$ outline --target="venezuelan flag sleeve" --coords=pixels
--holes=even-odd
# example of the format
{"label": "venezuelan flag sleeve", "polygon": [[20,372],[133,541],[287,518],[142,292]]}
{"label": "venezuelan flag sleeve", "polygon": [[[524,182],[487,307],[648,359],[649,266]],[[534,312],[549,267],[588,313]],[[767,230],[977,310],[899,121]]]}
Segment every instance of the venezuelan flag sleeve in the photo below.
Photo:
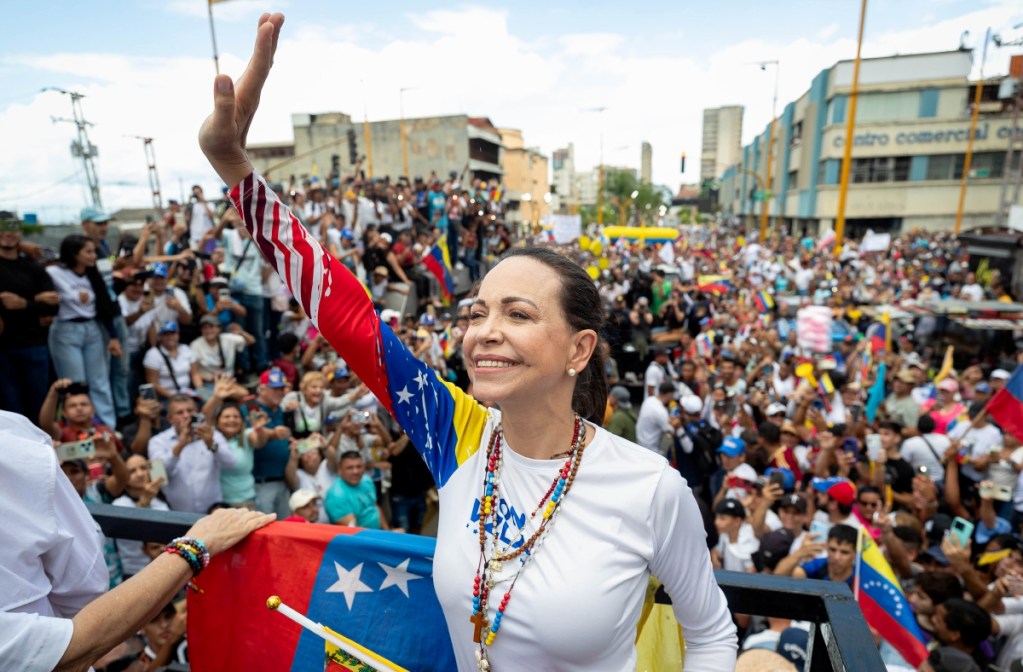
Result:
{"label": "venezuelan flag sleeve", "polygon": [[458,388],[440,380],[432,370],[413,356],[387,325],[381,323],[367,294],[355,276],[323,248],[307,231],[258,174],[253,172],[230,192],[230,196],[259,250],[284,281],[319,331],[401,425],[431,470],[438,487],[442,487],[457,467],[476,451],[489,416],[486,409]]}

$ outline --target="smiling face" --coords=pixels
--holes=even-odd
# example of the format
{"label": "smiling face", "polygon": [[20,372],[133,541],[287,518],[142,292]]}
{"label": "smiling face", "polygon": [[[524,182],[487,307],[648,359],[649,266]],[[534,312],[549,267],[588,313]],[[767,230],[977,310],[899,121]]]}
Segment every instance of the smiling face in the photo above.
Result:
{"label": "smiling face", "polygon": [[240,434],[244,426],[244,422],[240,410],[233,407],[225,407],[221,412],[217,420],[217,428],[223,435],[229,439]]}
{"label": "smiling face", "polygon": [[463,350],[475,397],[489,402],[511,405],[527,400],[537,401],[547,399],[559,392],[571,392],[573,379],[565,373],[570,367],[582,372],[597,342],[593,330],[573,331],[565,318],[560,302],[562,284],[557,272],[541,262],[526,257],[513,257],[503,261],[486,276],[471,309],[469,324],[463,340]]}
{"label": "smiling face", "polygon": [[143,488],[150,480],[150,467],[149,462],[144,456],[138,455],[132,455],[124,462],[129,474],[128,485],[134,488],[139,489]]}

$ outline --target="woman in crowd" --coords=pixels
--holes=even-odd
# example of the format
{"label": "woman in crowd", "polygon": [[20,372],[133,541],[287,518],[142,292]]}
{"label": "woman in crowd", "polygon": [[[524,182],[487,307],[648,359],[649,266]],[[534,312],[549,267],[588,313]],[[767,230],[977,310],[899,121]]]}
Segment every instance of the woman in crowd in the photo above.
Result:
{"label": "woman in crowd", "polygon": [[307,437],[314,433],[320,432],[325,426],[328,413],[325,390],[327,383],[325,375],[318,371],[309,371],[302,377],[298,391],[294,391],[287,394],[280,404],[286,413],[285,423],[292,431],[294,437],[300,439]]}
{"label": "woman in crowd", "polygon": [[110,295],[96,266],[97,253],[94,242],[85,236],[72,234],[61,241],[59,253],[59,263],[46,267],[60,299],[58,314],[49,330],[48,345],[58,378],[65,378],[78,382],[89,382],[90,394],[98,415],[107,425],[114,426],[117,421],[110,382],[108,353],[120,358],[122,345],[115,335],[113,319],[120,314],[119,308]]}
{"label": "woman in crowd", "polygon": [[[128,479],[124,494],[113,501],[112,505],[130,508],[146,508],[166,511],[170,508],[160,496],[160,487],[166,482],[162,476],[151,480],[150,471],[151,467],[148,459],[141,455],[132,455],[126,461]],[[137,574],[150,562],[150,558],[143,551],[144,542],[120,539],[117,543],[118,553],[122,562],[125,579]]]}
{"label": "woman in crowd", "polygon": [[181,344],[178,323],[166,320],[159,328],[157,345],[149,349],[143,359],[143,364],[147,384],[153,385],[158,395],[166,400],[175,394],[202,389],[202,378],[199,372],[196,358],[187,345]]}
{"label": "woman in crowd", "polygon": [[317,244],[253,171],[245,153],[245,137],[267,75],[283,16],[262,16],[253,57],[236,90],[227,76],[216,78],[215,109],[200,131],[200,146],[224,182],[234,186],[231,197],[261,249],[288,250],[289,267],[276,268],[327,338],[404,428],[432,471],[442,500],[434,569],[437,595],[446,618],[459,669],[635,669],[635,636],[650,575],[662,580],[686,637],[685,669],[733,669],[737,636],[724,597],[714,580],[699,509],[690,489],[663,458],[600,429],[607,393],[598,335],[603,325],[599,294],[581,267],[549,250],[530,248],[514,251],[485,276],[474,303],[463,347],[477,397],[501,409],[488,408],[440,379],[411,355],[388,327],[381,325],[362,286]]}
{"label": "woman in crowd", "polygon": [[935,424],[934,432],[938,434],[947,434],[950,427],[962,416],[966,413],[966,405],[957,401],[955,397],[959,390],[959,385],[952,376],[945,378],[937,384],[937,397],[933,399],[928,399],[921,406],[922,412],[930,415]]}
{"label": "woman in crowd", "polygon": [[255,510],[255,480],[253,475],[254,449],[263,447],[269,437],[269,432],[263,430],[268,421],[266,414],[256,412],[250,413],[248,421],[237,403],[233,401],[244,388],[240,389],[233,377],[224,376],[217,379],[209,399],[201,410],[207,418],[214,418],[214,426],[224,437],[229,451],[235,456],[235,464],[230,467],[221,466],[220,482],[223,501],[233,507]]}

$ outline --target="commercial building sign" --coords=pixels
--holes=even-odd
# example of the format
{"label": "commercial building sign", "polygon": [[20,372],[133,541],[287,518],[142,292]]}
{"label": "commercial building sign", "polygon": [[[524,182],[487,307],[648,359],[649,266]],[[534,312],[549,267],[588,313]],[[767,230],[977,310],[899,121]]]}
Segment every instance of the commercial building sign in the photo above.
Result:
{"label": "commercial building sign", "polygon": [[[857,147],[887,146],[893,141],[895,145],[924,145],[962,143],[967,142],[969,137],[969,125],[961,127],[955,127],[942,130],[917,130],[901,131],[893,133],[868,131],[854,136],[853,145]],[[975,134],[975,142],[981,142],[988,139],[992,130],[989,122],[978,123]],[[1007,125],[997,126],[994,132],[996,138],[1007,141],[1012,133],[1012,127]],[[844,136],[837,134],[833,139],[833,145],[836,149],[844,145]],[[1023,139],[1023,129],[1019,129],[1016,134]]]}

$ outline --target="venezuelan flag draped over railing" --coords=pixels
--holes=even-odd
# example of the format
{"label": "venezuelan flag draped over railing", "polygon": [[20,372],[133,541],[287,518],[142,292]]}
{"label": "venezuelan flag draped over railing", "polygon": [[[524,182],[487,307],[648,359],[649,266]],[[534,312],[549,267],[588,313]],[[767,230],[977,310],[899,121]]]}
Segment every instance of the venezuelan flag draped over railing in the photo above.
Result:
{"label": "venezuelan flag draped over railing", "polygon": [[856,580],[854,590],[857,601],[868,624],[885,638],[915,670],[929,655],[911,606],[903,592],[900,584],[880,549],[868,533],[860,529],[857,550]]}
{"label": "venezuelan flag draped over railing", "polygon": [[446,237],[442,236],[431,248],[429,254],[424,257],[423,264],[439,282],[445,300],[449,301],[453,298],[454,290],[454,283],[451,271],[451,265],[448,252]]}

